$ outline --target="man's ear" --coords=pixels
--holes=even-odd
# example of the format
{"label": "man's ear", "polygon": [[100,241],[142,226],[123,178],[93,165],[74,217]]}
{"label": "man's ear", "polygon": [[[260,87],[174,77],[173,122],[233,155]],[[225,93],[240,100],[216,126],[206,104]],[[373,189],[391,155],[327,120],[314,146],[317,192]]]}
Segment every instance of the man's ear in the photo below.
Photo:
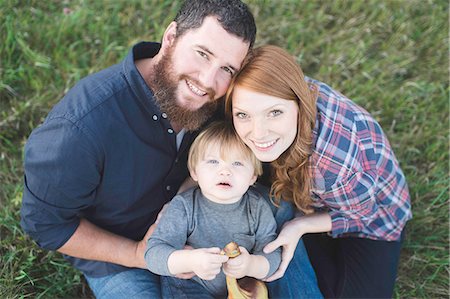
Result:
{"label": "man's ear", "polygon": [[178,24],[174,21],[169,24],[164,33],[162,39],[162,48],[164,49],[172,47],[176,39],[177,25]]}

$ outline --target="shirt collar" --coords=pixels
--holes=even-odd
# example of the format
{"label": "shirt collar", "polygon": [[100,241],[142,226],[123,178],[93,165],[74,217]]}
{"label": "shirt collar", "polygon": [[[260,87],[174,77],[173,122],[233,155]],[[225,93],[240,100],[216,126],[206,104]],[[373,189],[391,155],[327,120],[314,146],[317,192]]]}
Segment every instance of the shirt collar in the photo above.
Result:
{"label": "shirt collar", "polygon": [[134,45],[122,63],[123,67],[123,71],[127,81],[130,87],[136,95],[138,100],[142,102],[143,105],[151,114],[156,108],[158,112],[159,109],[154,100],[154,95],[152,91],[146,83],[144,79],[139,72],[135,64],[135,61],[141,59],[154,57],[159,51],[161,47],[161,43],[147,42],[141,42],[135,45]]}

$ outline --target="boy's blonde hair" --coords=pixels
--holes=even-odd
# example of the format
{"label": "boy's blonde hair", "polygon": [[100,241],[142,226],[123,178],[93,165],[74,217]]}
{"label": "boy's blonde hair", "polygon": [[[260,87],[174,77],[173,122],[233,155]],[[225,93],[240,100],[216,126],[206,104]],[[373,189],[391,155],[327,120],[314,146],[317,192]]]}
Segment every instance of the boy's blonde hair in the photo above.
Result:
{"label": "boy's blonde hair", "polygon": [[242,141],[235,131],[234,127],[230,121],[218,121],[214,122],[198,135],[192,144],[189,152],[188,161],[188,167],[191,172],[195,170],[195,167],[200,160],[204,158],[204,154],[209,146],[218,145],[220,149],[220,155],[222,159],[226,158],[229,152],[233,150],[236,150],[242,154],[242,158],[250,160],[254,168],[254,174],[259,177],[262,173],[262,164],[253,153]]}

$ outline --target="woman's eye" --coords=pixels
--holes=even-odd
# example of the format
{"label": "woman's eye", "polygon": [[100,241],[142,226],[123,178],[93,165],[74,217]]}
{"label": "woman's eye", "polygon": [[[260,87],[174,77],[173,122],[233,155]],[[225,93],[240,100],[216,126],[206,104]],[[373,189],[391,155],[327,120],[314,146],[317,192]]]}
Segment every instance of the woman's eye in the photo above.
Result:
{"label": "woman's eye", "polygon": [[280,110],[274,110],[270,111],[269,115],[272,117],[274,117],[282,114],[283,112]]}
{"label": "woman's eye", "polygon": [[242,112],[237,112],[236,114],[235,112],[235,116],[240,119],[244,119],[247,118],[247,114],[246,114]]}

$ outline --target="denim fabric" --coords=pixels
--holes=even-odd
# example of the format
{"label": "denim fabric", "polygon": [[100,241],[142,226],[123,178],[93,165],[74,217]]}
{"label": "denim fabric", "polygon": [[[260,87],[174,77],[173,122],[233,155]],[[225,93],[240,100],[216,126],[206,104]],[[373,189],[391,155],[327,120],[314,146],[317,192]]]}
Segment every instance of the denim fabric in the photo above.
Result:
{"label": "denim fabric", "polygon": [[[312,267],[302,239],[298,243],[294,256],[289,265],[283,277],[275,281],[266,284],[268,288],[270,298],[293,298],[297,299],[304,298],[323,298],[318,286],[318,284],[315,273]],[[290,203],[282,201],[279,207],[274,206],[268,197],[269,189],[261,184],[257,184],[255,188],[259,191],[270,204],[277,223],[277,234],[285,222],[291,220],[295,214],[295,207]]]}
{"label": "denim fabric", "polygon": [[101,277],[91,277],[84,275],[87,281],[96,298],[99,299],[121,299],[125,298],[132,299],[136,299],[161,298],[160,281],[160,277],[147,270],[141,269],[131,269],[123,272],[116,273]]}
{"label": "denim fabric", "polygon": [[289,265],[283,277],[275,281],[266,284],[269,291],[269,298],[290,298],[294,299],[307,298],[323,298],[318,286],[318,283],[313,269],[310,262],[302,240],[300,240],[295,251],[294,256]]}
{"label": "denim fabric", "polygon": [[[167,299],[187,299],[191,298],[200,299],[214,299],[215,297],[207,291],[208,290],[195,281],[190,279],[191,280],[186,280],[175,278],[176,277],[161,276],[161,286],[162,298]],[[224,295],[223,298],[227,298]]]}

